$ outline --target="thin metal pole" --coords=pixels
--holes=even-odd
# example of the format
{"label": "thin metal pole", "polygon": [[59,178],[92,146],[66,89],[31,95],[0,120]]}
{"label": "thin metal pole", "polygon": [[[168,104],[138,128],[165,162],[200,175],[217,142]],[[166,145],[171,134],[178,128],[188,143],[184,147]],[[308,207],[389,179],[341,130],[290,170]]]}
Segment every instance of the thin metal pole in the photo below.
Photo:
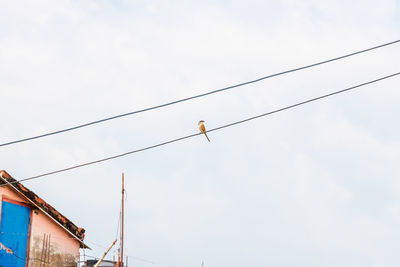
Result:
{"label": "thin metal pole", "polygon": [[121,262],[120,253],[120,249],[119,247],[118,252],[117,259],[118,257],[117,263],[117,267],[121,267]]}
{"label": "thin metal pole", "polygon": [[48,234],[48,241],[47,256],[47,266],[50,266],[50,262],[51,258],[50,259],[51,253],[51,234]]}
{"label": "thin metal pole", "polygon": [[124,173],[122,173],[122,208],[121,225],[121,267],[125,266],[124,265],[124,257],[123,253],[124,249],[124,190]]}
{"label": "thin metal pole", "polygon": [[44,252],[45,242],[45,238],[46,234],[43,234],[42,245],[42,249],[40,257],[40,267],[42,267],[44,264],[44,258],[43,260],[44,256]]}

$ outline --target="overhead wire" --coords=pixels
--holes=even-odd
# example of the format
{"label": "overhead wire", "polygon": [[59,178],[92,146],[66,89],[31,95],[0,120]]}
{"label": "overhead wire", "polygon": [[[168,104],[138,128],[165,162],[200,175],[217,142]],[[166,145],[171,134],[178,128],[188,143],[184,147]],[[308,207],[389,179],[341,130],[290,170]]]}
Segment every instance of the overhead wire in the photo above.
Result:
{"label": "overhead wire", "polygon": [[[180,267],[176,265],[165,264],[167,263],[162,263],[155,261],[142,258],[134,256],[129,256],[128,254],[128,258],[133,259],[137,261],[139,261],[155,265],[157,265],[171,267]],[[87,255],[85,256],[93,259],[98,260],[101,258],[94,256]]]}
{"label": "overhead wire", "polygon": [[239,87],[247,85],[258,82],[263,80],[298,71],[335,61],[367,52],[395,44],[400,42],[400,40],[397,40],[389,42],[365,49],[354,52],[337,57],[326,60],[303,66],[291,69],[273,74],[265,76],[252,80],[211,91],[188,97],[176,100],[166,103],[142,109],[121,114],[101,119],[78,125],[60,130],[50,132],[43,134],[11,141],[5,143],[1,143],[0,147],[28,141],[62,133],[74,130],[112,120],[119,118],[136,114],[152,110],[161,108],[183,102],[198,98],[217,93]]}
{"label": "overhead wire", "polygon": [[133,256],[128,256],[128,257],[137,261],[139,261],[155,265],[157,265],[171,267],[179,267],[176,265],[172,265],[158,262],[154,261],[141,258]]}
{"label": "overhead wire", "polygon": [[[353,86],[326,94],[313,98],[300,102],[271,111],[241,120],[231,123],[214,128],[207,131],[208,132],[212,132],[243,123],[286,110],[306,104],[312,102],[345,92],[374,83],[394,77],[400,75],[400,72],[399,72],[389,75]],[[54,174],[63,172],[82,167],[95,164],[102,162],[107,161],[125,156],[132,154],[141,152],[162,146],[197,136],[203,134],[200,132],[198,133],[192,134],[181,137],[160,143],[131,151],[101,159],[88,162],[57,170],[18,180],[4,184],[0,185],[0,187],[19,182],[27,181],[36,179]]]}
{"label": "overhead wire", "polygon": [[89,243],[103,249],[108,249],[108,247],[104,246],[104,245],[93,242],[85,239],[85,242],[88,243]]}

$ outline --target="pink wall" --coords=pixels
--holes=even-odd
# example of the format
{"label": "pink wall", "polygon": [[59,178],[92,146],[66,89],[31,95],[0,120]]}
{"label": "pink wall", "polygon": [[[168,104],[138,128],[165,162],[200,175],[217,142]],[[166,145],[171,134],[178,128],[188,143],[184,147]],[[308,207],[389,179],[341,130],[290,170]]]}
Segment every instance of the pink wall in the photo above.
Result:
{"label": "pink wall", "polygon": [[[41,260],[46,260],[50,266],[54,267],[63,266],[76,266],[76,263],[79,259],[79,249],[80,245],[78,241],[73,237],[70,234],[41,211],[33,207],[24,198],[7,187],[0,187],[0,200],[12,201],[25,203],[25,205],[31,207],[31,219],[29,243],[29,262],[28,267],[33,267],[40,266]],[[0,215],[1,213],[1,204],[0,206]],[[46,246],[47,240],[50,240]]]}

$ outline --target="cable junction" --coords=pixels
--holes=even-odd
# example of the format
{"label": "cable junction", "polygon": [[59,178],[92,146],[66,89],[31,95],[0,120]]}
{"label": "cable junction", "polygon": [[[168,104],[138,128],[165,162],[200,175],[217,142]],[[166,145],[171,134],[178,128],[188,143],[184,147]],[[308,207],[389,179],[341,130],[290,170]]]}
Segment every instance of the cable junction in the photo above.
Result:
{"label": "cable junction", "polygon": [[[400,75],[400,72],[399,72],[373,80],[340,90],[336,91],[323,95],[294,104],[278,109],[268,112],[251,117],[231,123],[214,128],[207,131],[207,132],[211,132],[219,130],[236,125],[270,115],[290,109],[309,103],[326,98],[368,85]],[[6,184],[0,185],[2,187],[8,184],[32,180],[51,175],[63,172],[82,167],[99,163],[126,156],[132,154],[141,152],[187,139],[203,134],[200,132],[198,133],[192,134],[171,140],[160,143],[135,150],[93,161],[92,161],[58,170],[41,174],[34,176],[18,180],[14,182],[9,182]]]}
{"label": "cable junction", "polygon": [[97,124],[116,119],[123,117],[145,112],[152,110],[157,109],[176,104],[198,98],[203,97],[239,87],[262,81],[263,80],[302,70],[321,65],[346,58],[381,48],[399,43],[400,40],[393,41],[376,46],[337,57],[315,63],[269,75],[245,82],[222,88],[204,93],[185,98],[154,106],[130,112],[117,115],[94,121],[78,125],[60,130],[50,132],[43,134],[21,139],[16,140],[0,144],[0,147],[28,141],[62,133],[75,130]]}

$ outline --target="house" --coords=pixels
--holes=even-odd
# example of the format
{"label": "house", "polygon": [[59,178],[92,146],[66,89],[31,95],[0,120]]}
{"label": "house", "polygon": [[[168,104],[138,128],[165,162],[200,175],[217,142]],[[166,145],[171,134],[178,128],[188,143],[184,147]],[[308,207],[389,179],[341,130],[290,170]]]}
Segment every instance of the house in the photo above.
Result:
{"label": "house", "polygon": [[37,195],[11,177],[6,171],[0,171],[0,267],[56,267],[60,266],[76,267],[79,260],[79,248],[89,248],[83,243],[85,230],[83,228],[79,228],[63,215]]}
{"label": "house", "polygon": [[[117,266],[117,262],[108,260],[104,260],[97,266],[100,267],[115,267]],[[94,267],[98,260],[87,260],[85,263],[84,267]]]}

